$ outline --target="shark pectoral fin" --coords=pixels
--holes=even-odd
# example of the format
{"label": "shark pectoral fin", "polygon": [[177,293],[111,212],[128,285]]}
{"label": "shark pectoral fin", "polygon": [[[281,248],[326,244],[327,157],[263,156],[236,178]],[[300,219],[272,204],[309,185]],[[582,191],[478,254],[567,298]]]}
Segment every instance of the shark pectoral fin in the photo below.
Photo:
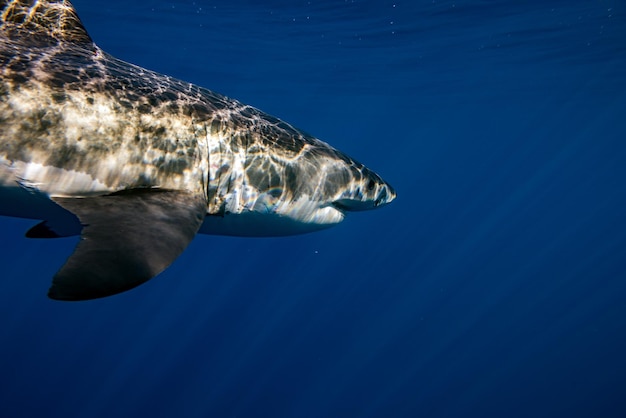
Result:
{"label": "shark pectoral fin", "polygon": [[74,301],[98,298],[116,294],[138,286],[161,272],[179,256],[192,240],[203,221],[206,211],[206,199],[186,192],[154,189],[135,189],[104,196],[81,198],[52,198],[61,206],[76,215],[83,225],[81,239],[74,252],[54,277],[48,296],[53,299]]}

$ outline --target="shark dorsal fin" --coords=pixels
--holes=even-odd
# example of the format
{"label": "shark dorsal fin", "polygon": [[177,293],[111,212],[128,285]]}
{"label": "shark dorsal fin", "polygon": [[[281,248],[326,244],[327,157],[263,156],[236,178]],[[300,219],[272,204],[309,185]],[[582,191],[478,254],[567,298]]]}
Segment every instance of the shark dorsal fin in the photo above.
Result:
{"label": "shark dorsal fin", "polygon": [[0,0],[0,8],[1,14],[0,29],[7,31],[14,36],[28,36],[30,40],[36,38],[40,39],[44,38],[53,41],[87,44],[94,44],[80,20],[72,4],[66,0]]}

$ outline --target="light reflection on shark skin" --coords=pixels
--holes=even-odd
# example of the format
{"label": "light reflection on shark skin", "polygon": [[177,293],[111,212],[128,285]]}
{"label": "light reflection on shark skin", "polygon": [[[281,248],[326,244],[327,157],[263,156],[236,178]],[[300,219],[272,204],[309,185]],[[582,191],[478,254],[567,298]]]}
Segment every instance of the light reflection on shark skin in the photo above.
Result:
{"label": "light reflection on shark skin", "polygon": [[[118,60],[94,45],[69,1],[36,1],[31,7],[19,1],[0,1],[0,75],[0,214],[44,220],[26,234],[30,237],[56,237],[83,233],[78,248],[54,279],[50,297],[73,300],[105,296],[131,288],[159,273],[178,256],[197,232],[241,236],[275,236],[305,233],[325,228],[341,222],[348,211],[372,209],[393,201],[396,192],[373,171],[325,143],[257,109],[195,85]],[[142,231],[139,225],[159,231],[159,236],[171,236],[173,251],[138,236]],[[133,242],[126,250],[134,254],[106,253],[122,243]],[[125,273],[113,265],[121,259],[132,273]],[[86,264],[98,264],[97,280],[84,278],[95,273]],[[125,276],[110,286],[111,274]],[[115,233],[115,226],[123,227],[124,233]],[[156,256],[166,261],[153,261]]]}

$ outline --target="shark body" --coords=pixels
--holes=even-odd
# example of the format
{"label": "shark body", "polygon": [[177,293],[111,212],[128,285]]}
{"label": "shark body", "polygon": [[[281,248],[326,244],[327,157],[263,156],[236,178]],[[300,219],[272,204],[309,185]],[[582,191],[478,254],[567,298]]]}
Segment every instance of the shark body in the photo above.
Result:
{"label": "shark body", "polygon": [[371,170],[327,144],[259,110],[203,88],[119,60],[101,50],[90,38],[70,2],[61,0],[0,0],[0,215],[43,220],[25,234],[36,239],[82,234],[76,249],[54,278],[49,297],[62,300],[81,300],[107,296],[131,289],[163,271],[186,247],[197,233],[249,236],[277,236],[310,232],[340,223],[347,211],[364,210],[382,206],[395,198],[395,191]]}

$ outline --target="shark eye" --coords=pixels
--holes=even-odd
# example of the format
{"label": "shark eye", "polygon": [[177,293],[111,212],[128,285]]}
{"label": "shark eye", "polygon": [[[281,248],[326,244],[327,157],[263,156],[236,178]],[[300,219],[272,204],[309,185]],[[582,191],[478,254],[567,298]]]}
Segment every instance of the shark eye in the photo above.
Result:
{"label": "shark eye", "polygon": [[374,180],[372,179],[370,179],[367,185],[367,187],[368,191],[372,191],[374,188],[376,184]]}

